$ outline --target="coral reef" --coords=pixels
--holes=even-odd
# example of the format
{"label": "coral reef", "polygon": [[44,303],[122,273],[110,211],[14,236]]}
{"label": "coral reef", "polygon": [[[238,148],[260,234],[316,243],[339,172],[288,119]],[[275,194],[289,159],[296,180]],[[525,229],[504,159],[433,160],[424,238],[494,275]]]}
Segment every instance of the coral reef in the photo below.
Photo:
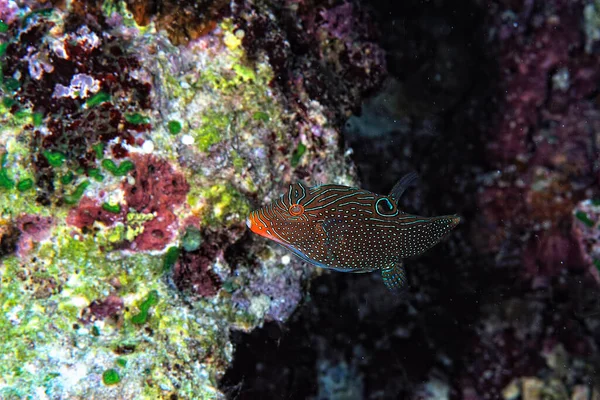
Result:
{"label": "coral reef", "polygon": [[[600,130],[599,81],[600,2],[593,0],[503,0],[454,2],[319,0],[273,2],[221,1],[0,1],[0,398],[279,398],[600,399],[599,367],[600,310],[599,185],[598,143]],[[389,190],[400,176],[415,169],[421,181],[401,198],[400,208],[423,215],[459,213],[464,222],[455,233],[429,253],[407,262],[408,289],[401,295],[390,296],[376,275],[331,274],[309,267],[288,252],[246,232],[245,218],[249,210],[275,199],[292,180],[356,184],[382,194]]]}
{"label": "coral reef", "polygon": [[[0,277],[3,286],[0,292],[0,398],[223,398],[216,384],[233,358],[230,330],[250,331],[268,321],[284,322],[301,302],[312,270],[262,241],[250,241],[245,234],[245,217],[251,206],[277,197],[290,181],[301,178],[351,183],[356,177],[338,147],[338,134],[320,98],[291,88],[291,82],[277,83],[275,71],[279,67],[264,48],[248,45],[247,38],[261,25],[275,21],[266,4],[230,8],[230,3],[160,2],[13,2],[0,2]],[[286,32],[278,28],[276,41],[285,43]]]}

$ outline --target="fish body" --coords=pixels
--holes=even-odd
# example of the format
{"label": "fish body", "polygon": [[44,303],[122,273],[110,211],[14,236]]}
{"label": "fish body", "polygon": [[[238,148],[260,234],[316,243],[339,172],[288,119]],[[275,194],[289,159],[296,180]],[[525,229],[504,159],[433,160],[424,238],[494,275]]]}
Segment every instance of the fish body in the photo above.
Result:
{"label": "fish body", "polygon": [[354,187],[331,184],[325,184],[309,187],[301,182],[290,185],[288,191],[276,201],[251,213],[247,219],[247,225],[253,232],[282,245],[304,260],[320,267],[346,272],[368,272],[381,269],[385,285],[392,290],[404,285],[405,277],[402,259],[422,253],[437,243],[460,222],[460,218],[456,215],[425,217],[409,214],[398,209],[398,200],[407,187],[416,179],[416,174],[412,173],[402,178],[387,196]]}

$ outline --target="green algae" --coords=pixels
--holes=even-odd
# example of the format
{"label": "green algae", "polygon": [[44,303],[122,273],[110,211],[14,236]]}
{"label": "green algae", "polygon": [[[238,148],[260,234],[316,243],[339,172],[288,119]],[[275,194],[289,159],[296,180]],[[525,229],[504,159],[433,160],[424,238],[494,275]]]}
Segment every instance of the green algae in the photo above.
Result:
{"label": "green algae", "polygon": [[19,181],[16,186],[17,190],[20,190],[18,191],[23,192],[30,189],[34,186],[34,183],[32,179],[30,178],[26,178]]}
{"label": "green algae", "polygon": [[99,169],[95,168],[88,170],[88,175],[92,178],[99,182],[101,182],[104,180],[104,176]]}
{"label": "green algae", "polygon": [[297,167],[300,161],[300,160],[305,153],[307,149],[305,145],[303,143],[299,143],[294,152],[291,159],[291,166],[295,168],[296,167]]}
{"label": "green algae", "polygon": [[105,202],[102,205],[102,209],[104,209],[106,211],[117,214],[120,213],[121,209],[121,208],[120,204],[113,204],[115,205]]}
{"label": "green algae", "polygon": [[133,225],[138,224],[142,224],[153,219],[154,215],[150,213],[143,213],[129,212],[126,217],[127,223]]}
{"label": "green algae", "polygon": [[182,246],[186,252],[191,252],[197,250],[200,246],[202,242],[202,237],[199,229],[191,226],[186,229],[186,230],[182,239]]}
{"label": "green algae", "polygon": [[247,83],[256,81],[256,75],[253,69],[245,65],[241,64],[236,64],[233,68],[233,69],[236,74],[240,82]]}
{"label": "green algae", "polygon": [[74,181],[75,176],[72,171],[68,171],[66,174],[60,177],[60,182],[65,185],[69,184]]}
{"label": "green algae", "polygon": [[9,26],[5,22],[0,20],[0,33],[6,33],[8,30]]}
{"label": "green algae", "polygon": [[104,155],[104,151],[105,147],[104,143],[97,143],[92,146],[92,148],[94,151],[95,155],[98,160],[100,160],[102,159]]}
{"label": "green algae", "polygon": [[2,168],[1,170],[0,168],[0,188],[8,189],[9,190],[14,188],[15,187],[15,183],[13,179],[9,177],[8,173],[7,173],[6,169]]}
{"label": "green algae", "polygon": [[[137,236],[144,232],[144,223],[155,218],[154,214],[146,214],[131,212],[129,212],[126,217],[126,222],[124,223],[119,222],[96,233],[95,238],[98,243],[103,245],[110,249],[116,244],[124,241],[133,242]],[[102,208],[106,211],[117,214],[121,212],[122,208],[120,204],[111,204],[106,202],[102,204]]]}
{"label": "green algae", "polygon": [[8,109],[17,104],[17,102],[13,99],[9,97],[4,97],[2,101],[2,104]]}
{"label": "green algae", "polygon": [[97,240],[99,243],[106,244],[110,249],[110,245],[122,242],[125,238],[125,227],[122,223],[118,223],[113,226],[103,231],[102,235],[97,236]]}
{"label": "green algae", "polygon": [[93,107],[95,106],[111,100],[111,96],[107,93],[103,92],[99,92],[93,96],[86,101],[87,108],[88,107]]}
{"label": "green algae", "polygon": [[171,135],[175,135],[179,134],[182,130],[182,125],[179,121],[173,120],[172,120],[168,122],[167,127]]}
{"label": "green algae", "polygon": [[[0,212],[3,218],[15,217],[22,214],[33,214],[47,216],[53,213],[57,215],[57,212],[41,206],[36,201],[36,192],[32,190],[18,191],[12,191],[5,193],[1,193],[7,189],[0,188],[0,208]],[[2,171],[0,171],[0,181],[2,178]],[[14,189],[14,185],[13,187],[10,189]]]}
{"label": "green algae", "polygon": [[582,222],[587,226],[589,227],[593,227],[595,225],[594,221],[591,220],[586,213],[580,210],[577,210],[575,214],[576,218]]}
{"label": "green algae", "polygon": [[[67,229],[55,233],[58,240],[44,244],[37,256],[38,262],[50,266],[46,279],[58,279],[61,289],[47,298],[35,298],[31,290],[24,304],[25,309],[10,312],[24,300],[22,286],[11,277],[22,268],[20,262],[12,256],[3,282],[9,283],[0,295],[0,304],[10,311],[0,316],[0,332],[5,340],[0,346],[7,350],[4,354],[18,354],[18,359],[12,358],[5,363],[0,363],[0,371],[5,379],[6,389],[0,389],[0,397],[12,390],[22,397],[42,383],[55,390],[69,377],[45,370],[50,364],[54,370],[64,369],[75,361],[70,354],[75,356],[78,364],[103,360],[103,370],[111,369],[111,363],[124,368],[123,362],[113,359],[115,348],[126,346],[134,351],[127,356],[128,384],[135,385],[134,378],[141,382],[151,379],[154,384],[141,387],[140,397],[160,398],[162,387],[172,387],[176,378],[179,386],[178,392],[182,398],[197,398],[199,393],[216,395],[217,372],[232,358],[232,347],[228,340],[228,326],[221,321],[231,321],[237,325],[247,327],[256,317],[238,310],[224,299],[217,299],[218,306],[203,300],[196,302],[193,307],[182,307],[167,285],[158,278],[163,273],[159,257],[138,254],[125,258],[108,258],[92,238],[78,240],[66,235]],[[134,322],[139,314],[129,315],[125,310],[124,326],[105,324],[102,335],[89,334],[87,339],[73,331],[73,325],[78,322],[83,309],[93,300],[102,297],[111,290],[110,279],[118,279],[121,285],[120,293],[136,296],[125,304],[132,308],[138,302],[140,311],[147,313],[140,320],[153,332],[151,341],[145,338],[149,333]],[[210,360],[202,368],[202,377],[195,373],[198,367],[180,360],[202,360],[208,356]],[[40,373],[24,370],[17,374],[15,369],[23,365],[35,366]],[[181,382],[172,371],[183,369],[184,376],[196,376]],[[49,358],[44,351],[54,354],[65,354],[67,358]],[[14,297],[14,302],[7,302],[2,296]],[[94,358],[83,357],[93,350]],[[84,369],[93,370],[93,363]],[[15,318],[22,322],[15,325]],[[138,293],[146,293],[141,299]]]}
{"label": "green algae", "polygon": [[125,120],[130,123],[136,125],[143,124],[147,124],[151,121],[148,117],[144,116],[139,113],[135,113],[131,114],[126,114],[125,116]]}
{"label": "green algae", "polygon": [[38,112],[36,112],[32,114],[32,121],[35,127],[39,127],[42,125],[43,121],[43,114]]}
{"label": "green algae", "polygon": [[[68,227],[55,232],[56,240],[42,243],[33,262],[22,261],[13,256],[5,258],[0,276],[3,289],[0,293],[0,334],[4,340],[0,343],[0,372],[4,379],[4,383],[22,395],[26,395],[40,378],[45,379],[42,375],[21,370],[19,366],[41,364],[38,368],[42,368],[48,356],[43,353],[44,349],[68,347],[73,339],[73,324],[78,321],[82,309],[94,299],[102,297],[106,290],[110,290],[108,279],[121,271],[127,271],[125,275],[135,273],[139,278],[151,272],[156,264],[146,256],[136,256],[122,260],[107,260],[105,254],[99,250],[96,243],[92,240],[76,240],[68,235]],[[138,283],[125,279],[121,280],[128,292],[136,292]],[[28,274],[22,275],[24,262],[28,263],[27,268]],[[15,357],[5,358],[1,355],[13,354]],[[0,387],[0,397],[7,392]],[[115,330],[106,326],[106,330]]]}
{"label": "green algae", "polygon": [[30,119],[32,116],[32,114],[27,110],[19,110],[15,112],[14,115],[15,120],[19,123],[23,123]]}
{"label": "green algae", "polygon": [[[124,239],[130,242],[133,242],[137,236],[143,232],[144,230],[143,224],[155,218],[153,214],[138,213],[130,211],[126,216],[126,225],[124,225],[122,229],[118,226],[117,228],[119,232],[122,236],[121,240]],[[113,235],[117,235],[117,232],[114,232]]]}
{"label": "green algae", "polygon": [[255,113],[254,111],[252,118],[257,121],[268,122],[269,122],[270,118],[268,114],[264,112],[260,111],[256,111]]}
{"label": "green algae", "polygon": [[164,256],[163,261],[163,269],[164,271],[168,271],[172,269],[177,261],[179,257],[180,253],[180,249],[179,248],[175,246],[170,246],[172,247],[169,247]]}
{"label": "green algae", "polygon": [[120,383],[121,379],[119,373],[114,369],[109,369],[105,371],[104,370],[102,377],[103,383],[106,385],[114,385]]}
{"label": "green algae", "polygon": [[21,84],[17,79],[10,77],[12,78],[6,78],[4,81],[4,86],[7,90],[7,91],[11,92],[15,91],[20,88]]}
{"label": "green algae", "polygon": [[153,289],[139,307],[140,311],[139,313],[131,317],[132,322],[137,325],[144,324],[148,320],[150,308],[158,304],[159,300],[159,296],[157,291]]}
{"label": "green algae", "polygon": [[43,151],[43,153],[42,153],[47,160],[50,165],[54,167],[58,167],[62,166],[65,160],[65,156],[61,153],[59,152]]}
{"label": "green algae", "polygon": [[[25,365],[36,367],[40,373],[36,377],[23,367],[20,378],[5,373],[5,366],[0,366],[0,373],[7,377],[9,387],[19,387],[21,397],[25,397],[45,378],[49,393],[55,394],[67,377],[48,370],[46,366],[54,364],[54,371],[76,364],[85,366],[89,374],[84,380],[98,380],[102,372],[112,367],[122,372],[114,363],[114,352],[118,344],[133,343],[133,353],[128,356],[129,364],[126,377],[116,389],[129,385],[142,385],[137,398],[163,398],[170,387],[181,398],[216,398],[217,377],[232,357],[228,322],[247,330],[262,322],[261,316],[239,310],[229,302],[227,296],[194,302],[193,306],[182,305],[180,294],[160,279],[166,265],[173,266],[177,258],[168,255],[178,254],[179,249],[173,245],[162,257],[136,254],[125,257],[117,251],[109,251],[95,234],[83,233],[67,238],[74,228],[53,233],[53,242],[34,254],[40,261],[40,269],[50,266],[46,274],[36,275],[36,279],[56,280],[56,287],[47,298],[30,297],[26,302],[33,311],[17,316],[23,320],[38,318],[37,331],[32,331],[20,353],[20,363],[11,362],[10,366]],[[250,132],[256,127],[281,133],[279,118],[280,112],[266,93],[267,82],[264,68],[232,67],[218,72],[226,89],[215,102],[224,104],[213,108],[210,112],[200,111],[193,120],[203,122],[202,115],[206,114],[209,123],[216,113],[225,121],[221,128],[210,132],[199,132],[209,140],[196,140],[200,151],[208,151],[213,144],[230,138],[231,121],[235,121],[238,128]],[[205,183],[204,188],[196,192],[196,201],[209,222],[238,223],[248,210],[248,203],[233,185],[225,184],[210,186]],[[120,314],[122,325],[116,325],[109,319],[103,321],[102,334],[97,326],[79,329],[92,331],[80,336],[72,331],[91,301],[103,298],[114,291],[111,280],[119,281],[119,296],[125,299],[125,308]],[[105,229],[101,224],[93,227],[106,236],[113,234],[123,240],[127,233],[142,227],[137,217],[153,219],[152,215],[130,213],[127,223]],[[148,299],[143,297],[154,290],[160,298],[142,329],[134,323],[136,308]],[[57,364],[47,358],[48,351],[62,348],[73,355]],[[236,169],[243,169],[246,163],[236,152],[231,152],[231,162]],[[252,114],[260,110],[273,117],[253,119]],[[256,308],[264,310],[269,299],[261,298]],[[244,282],[234,281],[232,290],[243,287]],[[64,218],[67,208],[60,208],[58,218]],[[85,398],[85,394],[71,393],[71,397]],[[247,113],[235,114],[236,107]],[[174,139],[165,135],[167,144]],[[14,171],[16,177],[24,176],[18,171]],[[244,94],[247,86],[253,93]],[[183,90],[189,97],[192,90]],[[65,185],[74,181],[72,175]],[[37,334],[47,335],[38,340]],[[110,3],[125,3],[108,1],[103,6]]]}
{"label": "green algae", "polygon": [[127,160],[123,161],[118,167],[113,160],[107,159],[102,160],[102,167],[103,167],[115,176],[125,176],[129,172],[135,168],[133,161]]}
{"label": "green algae", "polygon": [[87,188],[90,184],[89,180],[85,180],[78,185],[72,193],[64,196],[64,199],[65,203],[72,205],[78,203]]}

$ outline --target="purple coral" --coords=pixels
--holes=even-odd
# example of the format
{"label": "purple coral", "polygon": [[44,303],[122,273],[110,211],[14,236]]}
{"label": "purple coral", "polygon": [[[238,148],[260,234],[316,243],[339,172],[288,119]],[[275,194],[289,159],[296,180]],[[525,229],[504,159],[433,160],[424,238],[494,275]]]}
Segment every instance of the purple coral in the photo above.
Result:
{"label": "purple coral", "polygon": [[0,0],[0,20],[8,24],[11,24],[18,19],[18,15],[19,9],[17,3],[13,1],[5,0]]}
{"label": "purple coral", "polygon": [[[551,73],[559,67],[568,65],[577,66],[574,62],[578,58],[587,64],[587,56],[583,55],[583,49],[579,45],[579,55],[575,57],[570,53],[580,41],[578,23],[582,10],[581,5],[576,2],[565,4],[555,1],[555,18],[548,18],[532,28],[534,30],[527,39],[517,34],[508,35],[500,42],[501,52],[500,59],[502,75],[501,82],[503,95],[501,99],[502,106],[499,116],[499,122],[492,132],[493,137],[488,146],[490,153],[496,162],[502,164],[528,152],[528,135],[535,131],[540,121],[538,117],[540,110],[545,104],[549,95],[547,81]],[[526,7],[521,12],[530,13],[530,9]]]}
{"label": "purple coral", "polygon": [[[515,18],[525,25],[530,23],[532,31],[526,34],[524,27],[511,30],[506,27],[500,32],[505,38],[500,42],[501,84],[500,106],[496,115],[498,123],[491,128],[487,146],[491,161],[498,169],[498,178],[478,193],[478,203],[480,207],[478,231],[485,233],[478,236],[477,241],[485,251],[500,251],[503,255],[512,254],[513,259],[521,259],[525,275],[531,278],[556,276],[566,268],[580,269],[582,259],[572,250],[574,241],[571,234],[571,211],[577,202],[586,198],[582,188],[595,178],[594,141],[590,133],[600,130],[600,112],[595,104],[587,98],[597,87],[598,68],[593,68],[600,60],[598,56],[585,53],[578,28],[582,7],[580,2],[553,1],[547,15],[532,17],[535,10],[525,5],[514,8],[520,12]],[[516,239],[525,232],[533,232],[532,236],[525,244]],[[501,1],[494,15],[501,15],[500,10],[506,7]]]}
{"label": "purple coral", "polygon": [[353,6],[351,3],[345,3],[325,10],[321,10],[319,14],[323,20],[319,27],[335,38],[350,42],[352,41],[352,37],[358,33],[355,26],[356,19],[353,13]]}
{"label": "purple coral", "polygon": [[[211,240],[203,240],[202,244],[199,249],[193,252],[182,252],[174,267],[173,274],[173,278],[180,291],[188,291],[200,297],[210,297],[215,295],[221,287],[221,281],[218,275],[211,269],[218,257],[222,257],[222,251],[219,245],[220,238],[216,237]],[[205,231],[201,235],[206,236],[211,234]]]}
{"label": "purple coral", "polygon": [[543,231],[536,237],[530,240],[524,251],[523,262],[526,277],[536,279],[540,284],[548,278],[560,276],[560,274],[569,272],[566,268],[576,269],[580,269],[583,264],[583,260],[574,240],[570,235],[564,234],[557,230]]}

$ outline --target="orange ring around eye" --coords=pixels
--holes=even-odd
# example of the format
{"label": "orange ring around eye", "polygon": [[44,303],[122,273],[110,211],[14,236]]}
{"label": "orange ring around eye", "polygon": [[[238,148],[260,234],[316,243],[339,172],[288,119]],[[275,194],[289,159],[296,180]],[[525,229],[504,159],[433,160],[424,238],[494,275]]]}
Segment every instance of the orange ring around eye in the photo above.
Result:
{"label": "orange ring around eye", "polygon": [[294,204],[289,207],[289,211],[292,216],[297,216],[302,215],[304,211],[304,207],[300,204]]}

